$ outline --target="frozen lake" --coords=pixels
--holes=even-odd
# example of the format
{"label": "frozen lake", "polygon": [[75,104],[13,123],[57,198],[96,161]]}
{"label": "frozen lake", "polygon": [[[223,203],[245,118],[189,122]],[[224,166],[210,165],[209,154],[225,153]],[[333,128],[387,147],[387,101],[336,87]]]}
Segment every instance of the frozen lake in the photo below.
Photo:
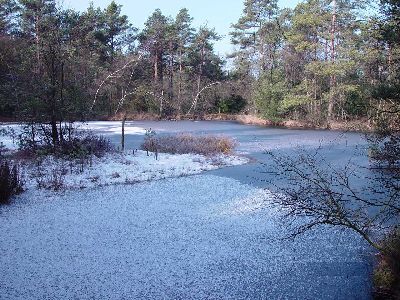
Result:
{"label": "frozen lake", "polygon": [[[118,185],[80,191],[68,191],[58,195],[48,192],[29,191],[18,197],[13,205],[0,207],[0,299],[370,299],[370,249],[353,233],[324,227],[295,240],[282,240],[285,231],[278,219],[280,212],[267,206],[270,193],[263,189],[272,175],[261,173],[271,167],[264,150],[272,150],[291,155],[300,146],[311,152],[320,146],[328,161],[335,165],[341,165],[351,159],[361,165],[367,165],[366,143],[360,134],[306,130],[289,130],[240,125],[232,122],[127,122],[126,147],[134,149],[139,147],[146,129],[151,128],[159,134],[183,132],[229,135],[237,140],[239,152],[254,159],[250,164],[211,171],[199,175],[131,185]],[[120,139],[120,122],[94,122],[88,126],[118,144]]]}

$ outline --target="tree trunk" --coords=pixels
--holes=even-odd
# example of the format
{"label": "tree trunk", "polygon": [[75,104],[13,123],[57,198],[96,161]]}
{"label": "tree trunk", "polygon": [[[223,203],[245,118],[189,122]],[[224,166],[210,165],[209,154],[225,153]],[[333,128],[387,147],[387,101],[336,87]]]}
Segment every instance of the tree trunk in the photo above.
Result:
{"label": "tree trunk", "polygon": [[157,85],[159,78],[158,61],[158,51],[156,51],[154,58],[154,79],[155,85]]}
{"label": "tree trunk", "polygon": [[182,75],[183,71],[182,58],[182,50],[180,50],[179,55],[179,71],[178,88],[178,95],[177,99],[178,105],[178,115],[180,115],[182,110],[181,98],[182,90]]}
{"label": "tree trunk", "polygon": [[53,146],[54,148],[57,144],[58,146],[59,140],[57,124],[57,121],[55,116],[55,112],[53,111],[51,119],[51,131]]}
{"label": "tree trunk", "polygon": [[60,96],[60,118],[59,122],[60,126],[59,131],[59,135],[61,143],[62,143],[64,139],[63,134],[62,125],[63,119],[64,99],[64,95],[63,91],[64,87],[64,62],[62,62],[61,65],[61,77]]}
{"label": "tree trunk", "polygon": [[[336,24],[336,0],[333,0],[333,11],[332,15],[331,34],[331,62],[333,66],[335,63],[335,46]],[[336,77],[334,73],[330,75],[330,95],[328,105],[328,117],[327,115],[328,121],[327,119],[328,127],[330,127],[330,124],[333,118],[334,99],[334,95],[333,91],[336,84]],[[333,72],[335,72],[334,69]]]}
{"label": "tree trunk", "polygon": [[[203,66],[205,54],[205,44],[204,42],[202,48],[201,53],[201,57],[200,61],[199,72],[197,82],[197,95],[199,95],[201,90],[201,80],[203,72]],[[197,100],[193,109],[193,113],[195,113],[196,110]]]}
{"label": "tree trunk", "polygon": [[127,117],[127,116],[126,112],[123,117],[122,124],[121,141],[121,150],[124,151],[125,149],[125,125]]}
{"label": "tree trunk", "polygon": [[172,41],[170,41],[170,46],[169,44],[170,50],[169,49],[170,53],[169,72],[169,85],[168,96],[168,100],[171,102],[173,99],[173,83],[174,69],[173,71],[174,63],[173,48]]}

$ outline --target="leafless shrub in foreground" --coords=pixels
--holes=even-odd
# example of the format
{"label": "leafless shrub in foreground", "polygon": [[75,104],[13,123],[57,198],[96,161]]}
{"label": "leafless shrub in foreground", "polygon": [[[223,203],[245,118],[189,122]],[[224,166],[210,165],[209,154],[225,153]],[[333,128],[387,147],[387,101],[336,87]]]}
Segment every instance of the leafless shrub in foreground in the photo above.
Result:
{"label": "leafless shrub in foreground", "polygon": [[[291,238],[321,225],[337,226],[351,229],[365,239],[368,243],[381,252],[385,251],[380,242],[382,237],[373,233],[388,232],[393,229],[394,225],[399,223],[400,211],[400,174],[387,174],[380,172],[369,172],[370,176],[361,179],[358,171],[360,167],[349,161],[342,167],[333,166],[318,152],[311,154],[303,150],[298,156],[292,157],[268,153],[274,164],[273,172],[278,183],[274,184],[277,190],[273,203],[283,208],[285,220],[291,220]],[[354,184],[355,180],[364,182],[365,186],[361,189]],[[306,221],[300,225],[294,221],[300,218]]]}
{"label": "leafless shrub in foreground", "polygon": [[20,169],[18,165],[14,163],[14,164],[6,160],[0,162],[0,204],[7,204],[12,196],[21,193],[23,190],[23,186],[24,184],[21,178],[21,174]]}

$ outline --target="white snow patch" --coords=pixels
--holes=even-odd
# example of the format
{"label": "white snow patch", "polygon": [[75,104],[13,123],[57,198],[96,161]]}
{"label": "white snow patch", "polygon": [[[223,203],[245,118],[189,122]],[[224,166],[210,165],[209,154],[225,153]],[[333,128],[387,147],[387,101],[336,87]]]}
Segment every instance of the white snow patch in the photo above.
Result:
{"label": "white snow patch", "polygon": [[[97,122],[93,122],[83,123],[77,122],[76,124],[79,129],[96,131],[97,132],[101,132],[102,135],[108,135],[121,134],[122,128],[122,123],[118,121],[109,121],[99,122],[95,121]],[[125,134],[140,135],[145,135],[147,129],[140,127],[132,126],[131,122],[126,122],[124,132],[125,130]]]}
{"label": "white snow patch", "polygon": [[152,152],[148,157],[146,151],[135,151],[135,153],[129,152],[108,154],[101,158],[94,157],[90,160],[84,162],[79,160],[70,161],[50,156],[41,161],[37,161],[21,166],[27,180],[26,184],[28,188],[34,188],[40,185],[50,188],[56,182],[61,183],[63,188],[87,188],[114,184],[135,183],[146,181],[197,174],[202,172],[228,166],[240,165],[248,162],[248,159],[244,157],[224,155],[219,155],[211,157],[193,154],[187,154],[177,155],[160,153],[157,160]]}
{"label": "white snow patch", "polygon": [[247,215],[259,213],[263,211],[267,211],[274,214],[280,214],[276,211],[276,207],[271,206],[271,199],[275,196],[270,191],[260,189],[246,197],[239,198],[229,203],[221,209],[221,215]]}

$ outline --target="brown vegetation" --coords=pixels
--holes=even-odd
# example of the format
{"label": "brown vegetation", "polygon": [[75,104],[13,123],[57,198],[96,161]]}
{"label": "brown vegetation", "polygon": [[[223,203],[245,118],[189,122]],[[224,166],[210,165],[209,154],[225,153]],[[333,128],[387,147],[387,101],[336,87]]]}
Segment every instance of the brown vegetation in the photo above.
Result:
{"label": "brown vegetation", "polygon": [[147,137],[141,147],[144,150],[154,152],[158,152],[176,154],[185,154],[189,153],[207,155],[224,154],[228,154],[232,152],[235,145],[235,142],[230,138],[222,136],[214,136],[210,135],[196,136],[189,134],[178,134],[180,135],[160,136]]}

